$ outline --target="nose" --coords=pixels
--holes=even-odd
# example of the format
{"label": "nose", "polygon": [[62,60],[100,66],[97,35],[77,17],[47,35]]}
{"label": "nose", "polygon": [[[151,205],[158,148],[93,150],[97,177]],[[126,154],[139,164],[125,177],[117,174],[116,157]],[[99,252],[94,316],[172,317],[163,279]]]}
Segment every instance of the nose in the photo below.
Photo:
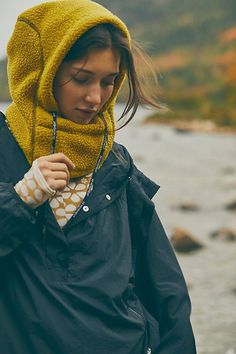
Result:
{"label": "nose", "polygon": [[89,88],[91,89],[86,93],[85,98],[85,102],[90,105],[92,106],[96,106],[96,107],[100,105],[102,101],[102,98],[101,89],[100,85],[97,85]]}

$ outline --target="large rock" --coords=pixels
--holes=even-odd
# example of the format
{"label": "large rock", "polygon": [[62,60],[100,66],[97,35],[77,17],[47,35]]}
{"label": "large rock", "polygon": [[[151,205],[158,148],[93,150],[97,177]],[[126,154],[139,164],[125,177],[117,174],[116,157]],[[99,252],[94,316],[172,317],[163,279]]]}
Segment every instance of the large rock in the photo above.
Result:
{"label": "large rock", "polygon": [[194,203],[190,201],[184,201],[180,203],[176,208],[182,211],[186,211],[186,212],[190,211],[190,212],[194,211],[198,211],[199,209],[199,207]]}
{"label": "large rock", "polygon": [[222,169],[222,173],[226,175],[233,175],[235,172],[235,168],[232,166],[226,166]]}
{"label": "large rock", "polygon": [[236,200],[234,201],[233,201],[227,205],[226,204],[226,208],[227,210],[236,211]]}
{"label": "large rock", "polygon": [[236,295],[236,288],[233,288],[232,291],[233,294]]}
{"label": "large rock", "polygon": [[214,231],[209,235],[213,238],[217,238],[222,240],[231,241],[236,241],[236,231],[228,228],[221,228],[221,229]]}
{"label": "large rock", "polygon": [[187,231],[181,228],[176,228],[173,232],[170,239],[173,246],[176,251],[183,253],[187,253],[195,251],[200,249],[204,247],[202,243],[199,241]]}

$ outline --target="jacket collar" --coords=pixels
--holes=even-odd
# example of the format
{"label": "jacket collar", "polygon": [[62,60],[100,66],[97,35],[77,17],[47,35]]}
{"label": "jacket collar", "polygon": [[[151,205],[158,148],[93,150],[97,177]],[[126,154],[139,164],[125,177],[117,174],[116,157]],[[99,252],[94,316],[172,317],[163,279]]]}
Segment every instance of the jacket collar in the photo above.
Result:
{"label": "jacket collar", "polygon": [[20,148],[9,129],[6,121],[5,116],[1,111],[0,113],[0,152],[1,166],[4,166],[1,175],[1,181],[7,182],[15,184],[22,179],[25,173],[29,170],[30,166],[23,152]]}
{"label": "jacket collar", "polygon": [[[114,143],[112,149],[102,167],[97,174],[94,187],[94,195],[105,193],[118,188],[129,178],[135,179],[136,181],[145,192],[149,198],[152,198],[159,188],[159,186],[147,177],[136,168],[127,150],[121,145],[117,143]],[[30,166],[23,152],[20,148],[9,129],[6,122],[4,114],[0,112],[0,145],[1,143],[0,156],[4,161],[4,165],[7,170],[6,173],[11,180],[8,182],[16,183],[23,178],[24,174],[29,170]]]}
{"label": "jacket collar", "polygon": [[[106,207],[118,197],[125,186],[129,183],[133,189],[134,194],[140,193],[146,198],[151,199],[160,187],[152,181],[136,168],[127,150],[121,145],[115,142],[106,160],[97,173],[93,191],[86,202],[86,208],[81,210],[79,218],[80,221],[88,217],[101,209]],[[14,184],[23,178],[24,174],[29,170],[30,166],[23,152],[20,148],[9,129],[6,123],[4,114],[0,113],[0,153],[1,165],[4,170],[1,174],[2,181]]]}

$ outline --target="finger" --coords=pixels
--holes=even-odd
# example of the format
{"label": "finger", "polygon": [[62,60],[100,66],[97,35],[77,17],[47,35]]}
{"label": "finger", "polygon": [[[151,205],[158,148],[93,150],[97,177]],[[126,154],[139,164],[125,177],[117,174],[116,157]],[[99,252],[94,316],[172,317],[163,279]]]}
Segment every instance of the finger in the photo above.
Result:
{"label": "finger", "polygon": [[52,171],[65,171],[69,173],[69,171],[67,165],[64,163],[52,162],[48,162],[47,164],[47,168]]}
{"label": "finger", "polygon": [[62,153],[56,153],[54,154],[50,154],[52,155],[45,156],[47,160],[47,161],[52,162],[61,162],[66,164],[69,169],[74,169],[75,167],[74,163],[64,154]]}
{"label": "finger", "polygon": [[68,181],[68,174],[66,172],[60,171],[54,171],[52,172],[51,173],[49,178],[51,179],[58,180],[64,180]]}
{"label": "finger", "polygon": [[66,180],[62,179],[54,180],[56,179],[52,179],[47,182],[48,184],[52,189],[57,191],[58,190],[62,190],[66,187],[67,183]]}
{"label": "finger", "polygon": [[50,163],[50,169],[54,176],[54,173],[62,173],[62,176],[64,172],[66,175],[67,182],[69,183],[70,177],[70,173],[68,168],[66,164],[60,163]]}
{"label": "finger", "polygon": [[53,176],[53,172],[61,172],[67,175],[66,179],[69,181],[70,177],[70,173],[68,168],[66,164],[64,163],[58,163],[48,162],[47,160],[43,159],[42,158],[38,164],[38,166],[45,179],[47,180]]}

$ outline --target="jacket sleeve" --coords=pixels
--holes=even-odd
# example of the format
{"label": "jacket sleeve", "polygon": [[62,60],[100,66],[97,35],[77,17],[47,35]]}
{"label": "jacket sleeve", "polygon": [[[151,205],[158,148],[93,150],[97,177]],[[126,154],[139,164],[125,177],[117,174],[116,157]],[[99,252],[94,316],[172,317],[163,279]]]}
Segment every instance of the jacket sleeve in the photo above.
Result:
{"label": "jacket sleeve", "polygon": [[155,210],[153,209],[143,255],[142,274],[142,285],[145,290],[143,297],[146,306],[149,312],[159,323],[160,344],[155,354],[195,354],[196,352],[194,337],[190,321],[190,317],[191,307],[188,292],[183,275],[173,250]]}
{"label": "jacket sleeve", "polygon": [[24,242],[31,233],[31,229],[33,228],[36,223],[36,211],[26,205],[19,196],[14,189],[13,185],[8,183],[2,183],[1,181],[0,186],[0,258],[6,256],[13,251]]}
{"label": "jacket sleeve", "polygon": [[134,165],[130,156],[126,152],[128,157],[131,161],[131,178],[127,188],[127,197],[133,256],[133,260],[135,272],[135,286],[136,292],[144,307],[150,335],[148,339],[153,354],[196,354],[195,342],[190,320],[191,304],[184,278],[176,257],[172,247],[156,212],[154,204],[151,200],[159,188],[159,187],[139,170]]}

